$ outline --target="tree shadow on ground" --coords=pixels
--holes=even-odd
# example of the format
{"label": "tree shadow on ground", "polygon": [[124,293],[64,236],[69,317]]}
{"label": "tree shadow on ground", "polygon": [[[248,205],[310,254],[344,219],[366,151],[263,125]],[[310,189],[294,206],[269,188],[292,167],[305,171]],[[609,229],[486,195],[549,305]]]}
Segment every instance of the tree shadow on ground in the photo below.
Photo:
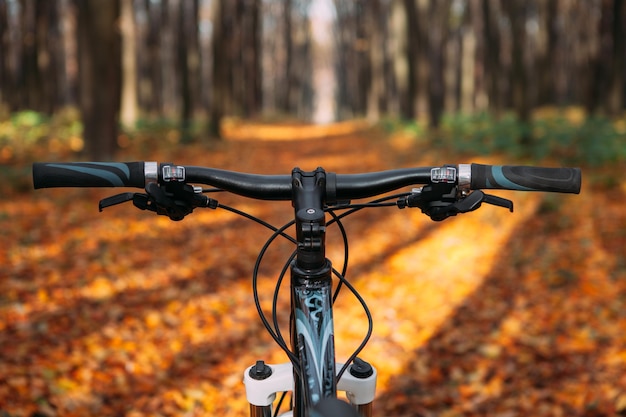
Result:
{"label": "tree shadow on ground", "polygon": [[[562,228],[563,218],[555,212],[537,214],[518,226],[502,249],[499,260],[477,290],[463,302],[429,340],[418,349],[407,353],[406,365],[402,373],[393,377],[385,391],[377,400],[375,408],[380,415],[409,416],[516,416],[520,415],[549,416],[566,415],[589,416],[609,416],[619,412],[619,396],[626,391],[625,361],[606,359],[613,353],[620,351],[623,338],[616,323],[624,320],[623,307],[626,297],[623,286],[601,292],[589,290],[588,286],[613,285],[610,278],[587,275],[585,254],[580,253],[580,236],[576,233],[577,224]],[[562,247],[556,254],[550,239],[559,241]],[[613,248],[613,255],[619,259],[619,249]]]}

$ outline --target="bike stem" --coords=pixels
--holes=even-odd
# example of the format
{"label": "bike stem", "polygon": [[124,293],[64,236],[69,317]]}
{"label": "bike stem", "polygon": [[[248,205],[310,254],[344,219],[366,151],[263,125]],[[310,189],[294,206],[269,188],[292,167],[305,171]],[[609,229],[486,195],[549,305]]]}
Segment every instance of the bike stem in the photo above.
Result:
{"label": "bike stem", "polygon": [[294,385],[294,417],[305,416],[309,408],[322,398],[336,396],[334,341],[334,333],[332,317],[332,263],[325,257],[325,240],[326,228],[324,206],[326,195],[326,173],[321,167],[309,173],[296,168],[292,172],[292,202],[295,214],[297,246],[297,256],[291,264],[291,284],[292,310],[295,315],[292,319],[291,334],[293,351],[300,358],[301,368]]}
{"label": "bike stem", "polygon": [[299,268],[308,271],[316,270],[325,267],[326,260],[325,255],[325,215],[323,207],[326,189],[326,173],[321,167],[312,172],[303,172],[299,168],[295,168],[292,173],[292,203],[295,211],[297,247],[297,256],[296,263]]}

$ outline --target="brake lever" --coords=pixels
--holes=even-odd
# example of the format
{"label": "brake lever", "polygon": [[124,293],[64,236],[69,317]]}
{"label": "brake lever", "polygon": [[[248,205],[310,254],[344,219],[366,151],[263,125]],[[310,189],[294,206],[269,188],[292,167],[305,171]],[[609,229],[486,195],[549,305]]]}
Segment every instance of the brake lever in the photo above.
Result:
{"label": "brake lever", "polygon": [[505,208],[509,209],[510,213],[514,211],[513,201],[499,197],[493,195],[485,194],[484,197],[484,201],[485,203]]}
{"label": "brake lever", "polygon": [[148,194],[138,193],[126,192],[102,199],[99,203],[99,211],[102,212],[106,208],[124,203],[132,200],[134,206],[142,210],[149,210],[155,212],[157,211],[156,205],[153,199],[152,200]]}
{"label": "brake lever", "polygon": [[159,215],[164,215],[175,221],[182,220],[185,216],[189,214],[197,207],[202,207],[215,209],[218,205],[217,200],[211,199],[203,195],[196,193],[192,186],[185,184],[176,188],[174,192],[168,192],[155,183],[151,183],[146,186],[147,194],[127,192],[102,199],[99,203],[99,211],[102,212],[104,208],[124,203],[128,201],[132,201],[134,206],[142,210],[146,210],[154,212]]}
{"label": "brake lever", "polygon": [[121,204],[128,201],[134,200],[135,196],[142,194],[138,193],[127,192],[105,198],[99,201],[99,212],[102,212],[105,208]]}

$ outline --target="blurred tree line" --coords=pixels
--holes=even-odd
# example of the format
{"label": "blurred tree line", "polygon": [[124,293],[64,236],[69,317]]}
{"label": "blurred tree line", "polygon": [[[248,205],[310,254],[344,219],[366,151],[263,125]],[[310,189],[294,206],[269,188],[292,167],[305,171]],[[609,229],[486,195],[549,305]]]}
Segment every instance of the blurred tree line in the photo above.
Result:
{"label": "blurred tree line", "polygon": [[0,0],[0,106],[10,113],[28,109],[49,115],[67,106],[77,106],[81,111],[87,152],[93,157],[106,158],[114,153],[119,124],[131,130],[141,118],[154,117],[178,120],[184,138],[193,119],[209,120],[213,135],[219,133],[219,121],[225,116],[253,117],[266,116],[294,117],[321,122],[358,117],[374,120],[387,115],[426,120],[431,127],[439,126],[443,113],[503,112],[513,110],[521,121],[528,121],[532,110],[540,106],[580,105],[591,114],[621,115],[626,97],[625,73],[626,45],[624,0],[156,0]]}

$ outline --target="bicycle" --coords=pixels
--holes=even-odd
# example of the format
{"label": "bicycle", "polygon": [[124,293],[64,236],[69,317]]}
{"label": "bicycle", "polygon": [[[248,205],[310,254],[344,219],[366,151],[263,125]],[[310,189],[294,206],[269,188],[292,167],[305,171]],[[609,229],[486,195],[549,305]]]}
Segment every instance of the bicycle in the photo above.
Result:
{"label": "bicycle", "polygon": [[[375,367],[358,357],[372,333],[372,318],[365,302],[346,278],[348,259],[348,238],[341,220],[364,208],[379,207],[418,208],[435,222],[479,209],[483,203],[513,210],[513,201],[482,192],[487,189],[568,193],[580,194],[582,171],[578,168],[550,168],[525,166],[466,164],[408,168],[357,174],[335,174],[320,168],[308,172],[295,167],[289,175],[260,175],[203,167],[151,162],[90,162],[46,163],[33,164],[34,188],[67,187],[142,187],[146,192],[125,192],[100,200],[99,210],[130,201],[135,207],[180,221],[197,208],[224,209],[259,223],[274,232],[260,250],[252,273],[253,295],[260,319],[273,339],[285,353],[290,361],[280,364],[267,364],[261,359],[244,371],[244,383],[252,417],[278,416],[286,393],[291,392],[290,410],[279,415],[299,417],[350,415],[372,416],[377,374]],[[368,329],[361,343],[344,364],[335,363],[333,315],[333,304],[343,286],[351,292],[362,306],[368,321]],[[262,310],[257,284],[260,263],[271,244],[278,238],[288,239],[296,247],[279,274],[273,298],[271,318]],[[252,199],[292,202],[295,218],[281,227],[275,227],[255,217],[207,196],[219,192],[228,192]],[[325,254],[326,227],[334,224],[339,228],[345,249],[342,271],[337,271]],[[291,310],[289,314],[289,338],[284,337],[279,325],[277,306],[278,292],[289,270],[290,276]],[[338,391],[345,391],[349,403],[336,400]],[[409,191],[389,194],[405,187],[418,186]],[[295,226],[295,238],[285,231]],[[378,199],[357,203],[352,202],[374,197]],[[333,291],[333,276],[338,279]],[[205,189],[195,184],[210,186]]]}

